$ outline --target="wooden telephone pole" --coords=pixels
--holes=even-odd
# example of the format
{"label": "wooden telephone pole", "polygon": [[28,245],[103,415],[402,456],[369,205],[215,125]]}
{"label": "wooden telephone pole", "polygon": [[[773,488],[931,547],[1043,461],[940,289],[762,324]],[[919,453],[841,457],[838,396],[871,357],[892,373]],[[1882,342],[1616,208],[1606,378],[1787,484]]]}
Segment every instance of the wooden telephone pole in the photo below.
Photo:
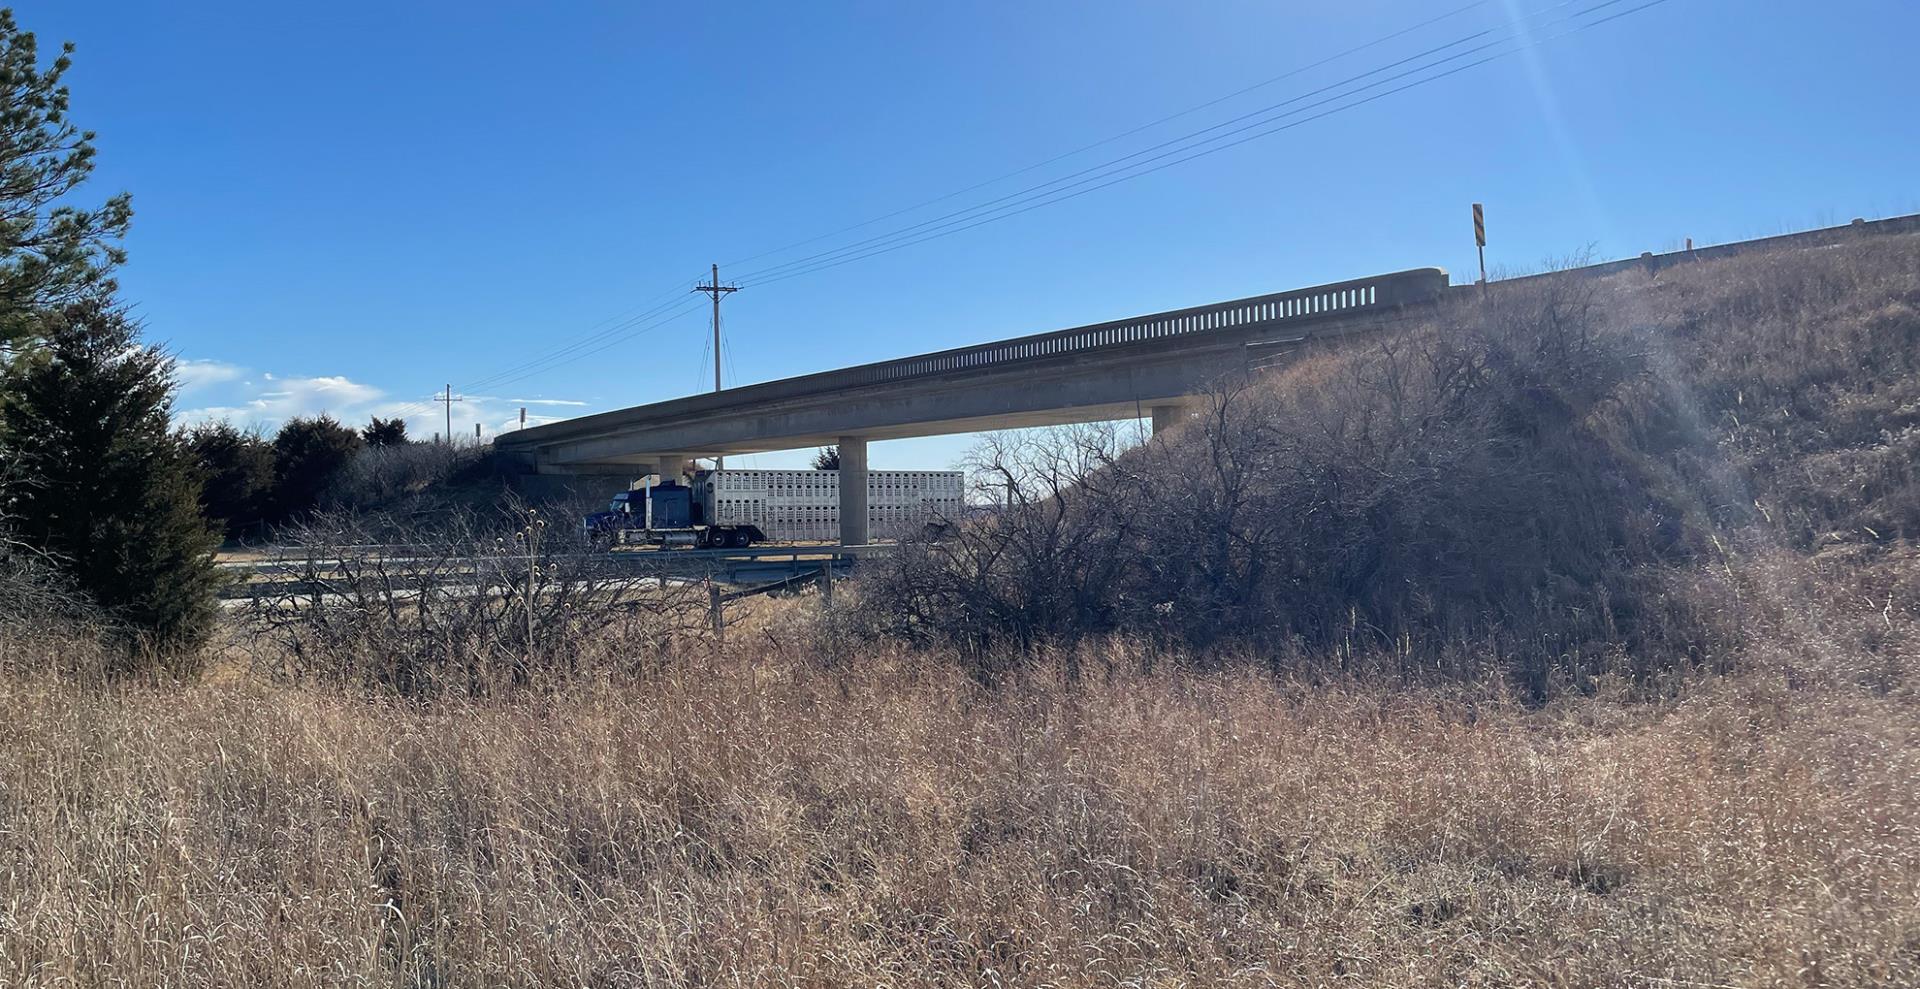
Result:
{"label": "wooden telephone pole", "polygon": [[[716,392],[722,390],[722,365],[720,304],[723,296],[740,290],[737,286],[723,285],[719,282],[716,262],[711,269],[711,282],[696,287],[694,291],[708,294],[712,300],[712,343],[714,366],[714,388]],[[724,457],[715,456],[716,470],[724,466]]]}
{"label": "wooden telephone pole", "polygon": [[446,418],[446,430],[444,434],[448,445],[452,446],[451,417],[451,407],[454,402],[464,401],[464,398],[454,398],[451,391],[451,384],[446,384],[444,397],[437,395],[433,401],[445,404]]}

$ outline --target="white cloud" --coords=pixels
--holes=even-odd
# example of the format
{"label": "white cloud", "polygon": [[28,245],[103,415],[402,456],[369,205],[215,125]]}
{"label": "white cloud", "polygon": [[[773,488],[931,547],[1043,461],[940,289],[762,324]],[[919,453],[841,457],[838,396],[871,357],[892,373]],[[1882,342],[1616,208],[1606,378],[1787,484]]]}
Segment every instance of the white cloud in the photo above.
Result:
{"label": "white cloud", "polygon": [[183,360],[176,363],[175,372],[179,393],[184,394],[242,378],[245,374],[245,369],[235,365],[215,360]]}
{"label": "white cloud", "polygon": [[[181,361],[181,393],[204,399],[208,403],[175,412],[175,420],[186,424],[226,419],[239,426],[271,431],[290,418],[329,415],[348,425],[364,425],[370,417],[405,418],[410,436],[426,440],[446,430],[446,413],[430,394],[413,398],[390,396],[383,389],[342,375],[286,376],[263,371],[255,379],[246,368],[211,360]],[[520,407],[585,408],[587,402],[567,399],[506,399],[493,396],[464,396],[456,393],[453,409],[453,431],[456,437],[471,437],[477,422],[484,438],[518,428]],[[527,425],[557,421],[568,416],[528,412]]]}

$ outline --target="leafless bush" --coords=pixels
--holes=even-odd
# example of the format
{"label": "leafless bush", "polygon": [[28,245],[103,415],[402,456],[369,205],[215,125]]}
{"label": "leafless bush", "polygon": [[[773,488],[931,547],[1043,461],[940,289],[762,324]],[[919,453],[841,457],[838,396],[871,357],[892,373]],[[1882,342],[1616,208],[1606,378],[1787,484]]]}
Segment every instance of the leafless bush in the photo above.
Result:
{"label": "leafless bush", "polygon": [[[125,667],[125,636],[61,570],[58,559],[16,537],[4,504],[0,504],[0,673],[57,672],[93,680],[110,669]],[[0,464],[0,483],[21,467],[15,463]]]}
{"label": "leafless bush", "polygon": [[345,513],[323,514],[289,533],[291,542],[260,575],[265,583],[248,602],[244,617],[262,645],[255,658],[281,674],[361,682],[412,697],[552,685],[588,672],[637,673],[658,662],[663,647],[705,628],[705,592],[625,570],[601,554],[584,554],[571,538],[573,526],[516,503],[494,513],[452,513],[429,527],[386,516]]}
{"label": "leafless bush", "polygon": [[[1121,431],[1105,425],[1056,428],[987,435],[967,456],[966,465],[977,500],[991,505],[986,520],[952,526],[938,542],[909,542],[872,583],[886,588],[867,597],[877,605],[871,616],[883,629],[916,641],[948,641],[980,656],[1008,642],[1022,649],[1109,621],[1113,607],[1112,582],[1149,534],[1137,528],[1134,508],[1143,506],[1119,487],[1131,479],[1116,468],[1124,447]],[[1088,511],[1103,511],[1098,524],[1088,522]]]}
{"label": "leafless bush", "polygon": [[364,510],[393,503],[447,483],[461,473],[474,470],[487,458],[487,448],[471,444],[404,442],[359,448],[330,484],[324,496],[324,503],[344,508]]}
{"label": "leafless bush", "polygon": [[1658,492],[1665,476],[1607,426],[1627,401],[1641,418],[1675,420],[1662,391],[1641,386],[1649,373],[1642,334],[1602,323],[1589,283],[1550,281],[1451,311],[1435,325],[1318,355],[1267,377],[1222,382],[1199,419],[1138,450],[1123,452],[1110,431],[1055,432],[982,447],[975,470],[1010,492],[995,517],[961,528],[947,543],[912,548],[875,576],[880,626],[914,640],[946,642],[982,654],[1093,635],[1140,635],[1196,653],[1257,647],[1276,658],[1303,655],[1465,676],[1516,675],[1538,696],[1555,680],[1587,677],[1625,662],[1697,661],[1713,636],[1647,606],[1661,567],[1691,558],[1706,542]]}
{"label": "leafless bush", "polygon": [[1457,303],[1425,327],[1324,350],[1257,378],[1223,381],[1198,420],[1135,451],[1080,443],[1070,434],[983,448],[981,466],[1015,495],[944,545],[916,547],[870,575],[874,626],[915,641],[947,643],[985,657],[1088,636],[1143,636],[1197,656],[1254,649],[1285,668],[1303,662],[1469,678],[1495,673],[1516,678],[1535,694],[1619,671],[1646,685],[1683,669],[1723,667],[1739,638],[1760,627],[1743,562],[1766,558],[1777,542],[1805,551],[1865,546],[1892,559],[1920,532],[1920,236],[1808,251],[1771,252],[1594,278],[1578,272],[1495,286],[1492,299]]}
{"label": "leafless bush", "polygon": [[93,607],[84,594],[71,587],[51,558],[11,537],[0,516],[0,672],[9,675],[52,672],[87,680],[97,680],[109,671],[126,667],[124,637]]}
{"label": "leafless bush", "polygon": [[4,516],[0,516],[0,627],[17,634],[30,634],[35,630],[79,620],[86,610],[82,596],[66,588],[52,561],[42,553],[13,537],[4,525]]}

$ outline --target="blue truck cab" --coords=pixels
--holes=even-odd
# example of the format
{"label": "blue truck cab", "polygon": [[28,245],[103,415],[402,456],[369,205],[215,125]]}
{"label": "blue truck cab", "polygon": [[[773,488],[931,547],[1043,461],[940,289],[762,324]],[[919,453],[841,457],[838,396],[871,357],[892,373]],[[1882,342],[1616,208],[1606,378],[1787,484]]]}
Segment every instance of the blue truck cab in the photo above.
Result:
{"label": "blue truck cab", "polygon": [[751,527],[716,527],[703,517],[692,487],[673,481],[666,481],[646,488],[617,493],[612,497],[607,511],[587,515],[584,520],[584,534],[589,544],[599,548],[635,543],[665,546],[722,546],[745,547],[762,535]]}

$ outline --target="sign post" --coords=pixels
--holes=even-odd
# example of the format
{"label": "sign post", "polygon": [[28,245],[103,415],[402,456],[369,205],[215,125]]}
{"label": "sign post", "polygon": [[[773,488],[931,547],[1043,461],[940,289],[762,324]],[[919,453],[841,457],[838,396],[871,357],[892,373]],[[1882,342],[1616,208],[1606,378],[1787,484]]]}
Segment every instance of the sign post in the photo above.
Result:
{"label": "sign post", "polygon": [[1472,213],[1476,244],[1479,258],[1480,276],[1480,281],[1483,291],[1483,299],[1487,296],[1488,286],[1484,252],[1486,240],[1483,205],[1477,202],[1472,204]]}

